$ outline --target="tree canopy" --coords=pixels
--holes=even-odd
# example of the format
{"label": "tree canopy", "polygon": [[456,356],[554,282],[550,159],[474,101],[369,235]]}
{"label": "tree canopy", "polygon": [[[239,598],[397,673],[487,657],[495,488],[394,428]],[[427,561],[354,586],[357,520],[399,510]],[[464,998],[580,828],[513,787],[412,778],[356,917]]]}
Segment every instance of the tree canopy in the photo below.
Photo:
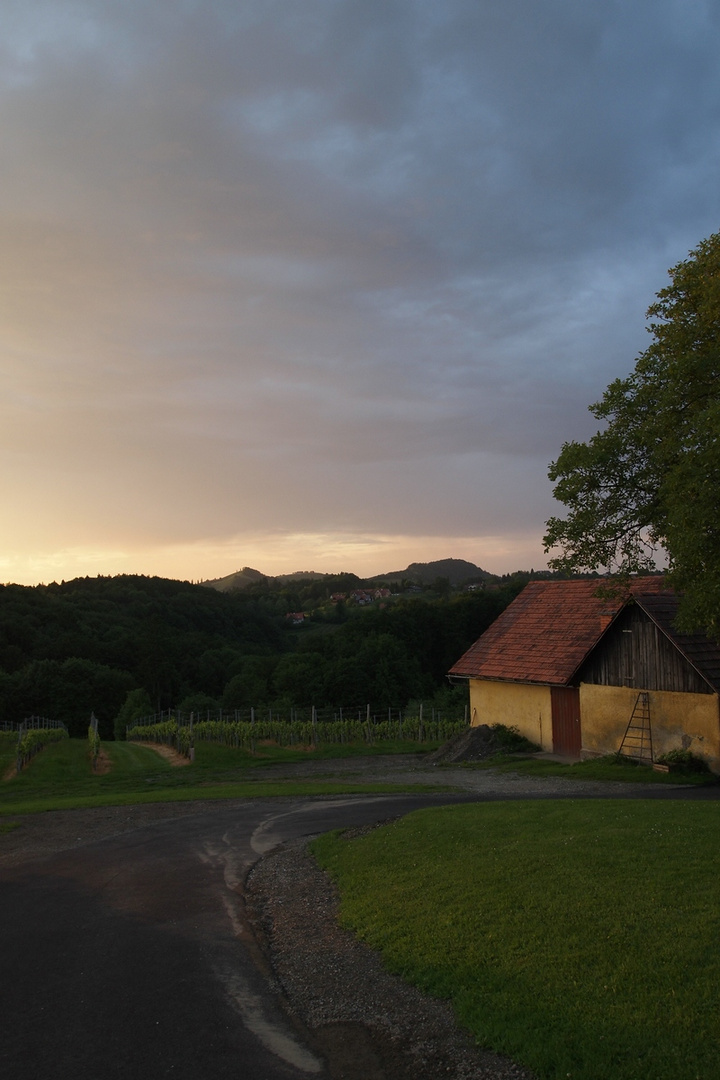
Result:
{"label": "tree canopy", "polygon": [[85,738],[91,711],[99,720],[102,739],[115,735],[122,738],[127,724],[145,714],[177,706],[197,712],[217,708],[340,706],[404,707],[411,699],[434,700],[456,692],[448,689],[444,674],[512,599],[524,582],[509,580],[496,589],[402,597],[363,607],[350,604],[340,620],[329,597],[297,628],[286,617],[287,593],[279,591],[221,593],[205,586],[142,576],[119,575],[36,586],[0,585],[0,722],[17,722],[34,713],[65,722],[72,736]]}
{"label": "tree canopy", "polygon": [[578,572],[603,569],[623,575],[655,569],[658,551],[665,550],[671,583],[684,595],[679,618],[684,629],[703,629],[720,638],[720,232],[704,240],[669,272],[671,284],[659,292],[647,312],[652,343],[639,357],[630,376],[614,381],[589,411],[605,425],[587,443],[567,442],[549,469],[555,497],[569,509],[566,518],[552,517],[547,523],[545,550],[562,549],[548,564],[557,571]]}

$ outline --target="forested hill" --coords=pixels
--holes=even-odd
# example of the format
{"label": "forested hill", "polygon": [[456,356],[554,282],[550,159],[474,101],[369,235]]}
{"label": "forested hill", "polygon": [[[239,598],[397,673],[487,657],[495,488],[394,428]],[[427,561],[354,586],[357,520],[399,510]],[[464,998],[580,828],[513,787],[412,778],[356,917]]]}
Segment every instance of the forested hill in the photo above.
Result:
{"label": "forested hill", "polygon": [[[91,710],[100,718],[102,737],[110,737],[114,721],[130,692],[151,711],[188,702],[198,708],[220,705],[229,709],[267,705],[356,705],[367,702],[379,707],[403,707],[411,698],[429,698],[445,686],[445,672],[518,591],[519,583],[494,591],[399,597],[362,607],[299,596],[290,590],[224,593],[198,585],[159,578],[130,575],[79,579],[45,586],[0,585],[0,721],[18,721],[33,713],[65,721],[73,734],[84,735]],[[299,628],[285,616],[305,603],[307,618]]]}
{"label": "forested hill", "polygon": [[425,563],[412,563],[404,570],[390,572],[382,575],[384,579],[390,582],[397,582],[405,580],[415,581],[424,584],[430,584],[439,578],[445,578],[453,585],[460,585],[466,582],[485,580],[498,579],[474,564],[465,560],[449,558]]}

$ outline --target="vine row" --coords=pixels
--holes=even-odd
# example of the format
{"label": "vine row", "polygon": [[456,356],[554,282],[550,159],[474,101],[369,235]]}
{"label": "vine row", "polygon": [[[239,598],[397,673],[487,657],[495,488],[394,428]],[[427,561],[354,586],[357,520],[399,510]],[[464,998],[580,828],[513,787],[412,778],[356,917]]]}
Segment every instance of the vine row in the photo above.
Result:
{"label": "vine row", "polygon": [[221,721],[207,720],[182,724],[175,718],[148,724],[138,723],[127,728],[127,740],[155,742],[175,747],[181,753],[189,757],[195,741],[204,741],[254,751],[257,742],[271,742],[282,747],[364,743],[370,745],[393,741],[424,742],[444,742],[467,726],[464,721],[436,719],[425,720],[418,716],[395,720],[374,722],[366,720],[302,721],[265,720],[243,721]]}

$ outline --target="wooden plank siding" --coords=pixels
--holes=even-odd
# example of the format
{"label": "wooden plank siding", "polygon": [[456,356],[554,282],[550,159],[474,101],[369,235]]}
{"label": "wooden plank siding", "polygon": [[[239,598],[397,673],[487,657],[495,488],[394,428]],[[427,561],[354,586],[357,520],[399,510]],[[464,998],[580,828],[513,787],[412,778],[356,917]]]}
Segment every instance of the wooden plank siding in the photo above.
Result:
{"label": "wooden plank siding", "polygon": [[714,690],[641,608],[631,603],[619,616],[610,630],[600,642],[572,681],[599,685],[620,686],[648,690],[711,694]]}

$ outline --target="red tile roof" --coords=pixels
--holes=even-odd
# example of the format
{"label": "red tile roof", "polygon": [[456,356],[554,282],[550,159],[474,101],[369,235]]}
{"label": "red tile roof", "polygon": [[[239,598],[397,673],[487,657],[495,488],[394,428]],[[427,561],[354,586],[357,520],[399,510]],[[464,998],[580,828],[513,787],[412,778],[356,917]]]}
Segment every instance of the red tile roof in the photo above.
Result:
{"label": "red tile roof", "polygon": [[657,576],[632,579],[626,594],[607,597],[596,596],[603,579],[531,582],[453,667],[450,672],[451,676],[560,685],[566,685],[630,596],[653,595],[664,589],[663,577]]}

